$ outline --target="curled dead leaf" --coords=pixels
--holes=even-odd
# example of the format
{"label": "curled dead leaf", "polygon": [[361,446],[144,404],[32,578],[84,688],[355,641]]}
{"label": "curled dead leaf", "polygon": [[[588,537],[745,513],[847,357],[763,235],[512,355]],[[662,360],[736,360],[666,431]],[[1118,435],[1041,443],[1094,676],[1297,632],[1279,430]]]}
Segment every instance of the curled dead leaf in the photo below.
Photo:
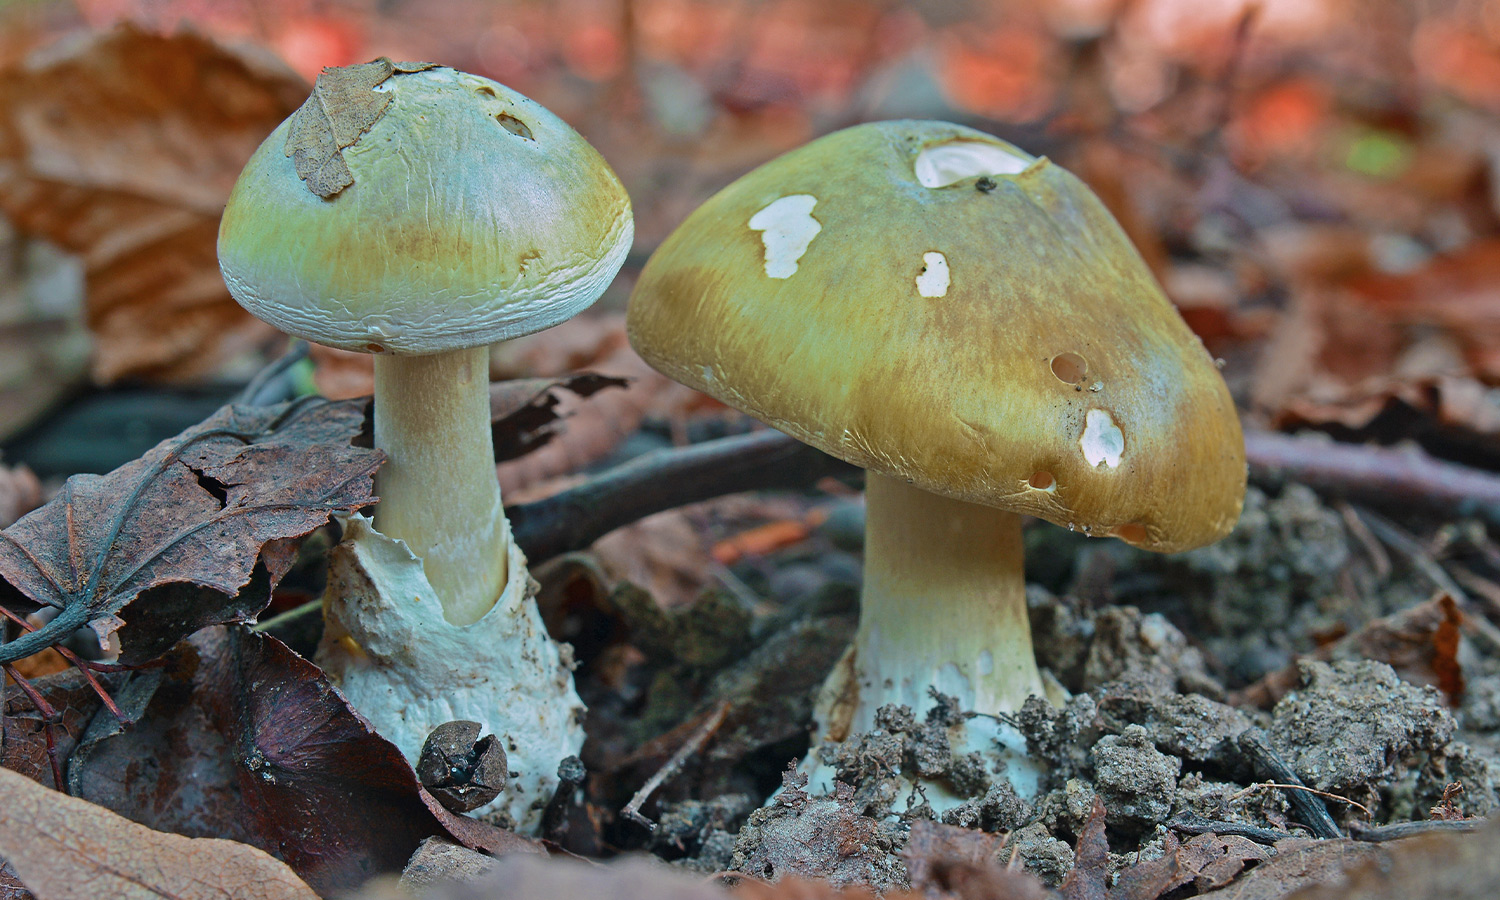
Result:
{"label": "curled dead leaf", "polygon": [[307,96],[304,81],[271,56],[246,49],[229,49],[190,31],[167,36],[126,25],[57,43],[0,78],[0,211],[23,233],[43,237],[83,259],[88,324],[95,337],[94,378],[106,382],[128,375],[180,378],[209,372],[230,355],[274,333],[232,302],[219,274],[216,253],[217,222],[236,175],[260,141]]}
{"label": "curled dead leaf", "polygon": [[[348,513],[372,501],[372,477],[384,454],[351,445],[365,423],[362,403],[314,400],[272,407],[229,407],[105,476],[81,475],[69,479],[56,499],[0,532],[0,577],[36,603],[61,610],[48,624],[0,647],[0,662],[13,662],[51,645],[97,619],[111,620],[145,592],[147,604],[124,614],[133,624],[122,632],[122,662],[145,661],[205,624],[248,620],[269,601],[269,591],[291,565],[290,546],[274,542],[306,535],[338,513]],[[263,565],[265,590],[255,596],[237,597],[256,571],[257,561]],[[161,589],[179,592],[173,596],[156,596]]]}
{"label": "curled dead leaf", "polygon": [[45,788],[17,773],[0,769],[0,853],[14,866],[24,884],[41,900],[81,900],[105,897],[134,900],[318,900],[317,895],[284,864],[258,848],[220,839],[191,838],[152,830],[98,806]]}

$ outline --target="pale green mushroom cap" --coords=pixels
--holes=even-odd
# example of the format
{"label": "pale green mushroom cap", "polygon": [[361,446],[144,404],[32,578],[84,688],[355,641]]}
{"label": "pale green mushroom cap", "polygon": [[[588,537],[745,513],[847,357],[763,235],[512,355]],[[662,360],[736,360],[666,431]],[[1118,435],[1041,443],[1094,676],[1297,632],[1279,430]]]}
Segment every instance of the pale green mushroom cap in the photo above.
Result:
{"label": "pale green mushroom cap", "polygon": [[978,131],[941,122],[900,121],[861,125],[819,139],[749,172],[701,206],[654,252],[632,294],[627,322],[632,345],[656,368],[837,457],[943,495],[1041,517],[1089,534],[1116,536],[1148,549],[1170,552],[1208,543],[1228,533],[1240,514],[1246,477],[1243,439],[1234,405],[1212,358],[1179,316],[1124,233],[1097,197],[1070,172]]}
{"label": "pale green mushroom cap", "polygon": [[347,350],[423,354],[483,345],[545,329],[570,318],[597,299],[622,263],[634,235],[628,196],[606,162],[579,134],[545,108],[494,81],[441,66],[406,72],[399,68],[373,89],[391,98],[378,120],[341,152],[353,182],[326,200],[303,182],[287,149],[291,118],[268,137],[245,167],[228,201],[218,236],[221,271],[234,297],[253,314],[290,334]]}

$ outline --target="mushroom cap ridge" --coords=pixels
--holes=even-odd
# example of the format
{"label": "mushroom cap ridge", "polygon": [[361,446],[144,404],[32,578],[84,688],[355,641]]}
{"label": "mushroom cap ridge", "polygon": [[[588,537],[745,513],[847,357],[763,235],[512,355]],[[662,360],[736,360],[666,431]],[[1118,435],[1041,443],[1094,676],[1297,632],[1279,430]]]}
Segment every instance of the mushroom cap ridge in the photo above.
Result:
{"label": "mushroom cap ridge", "polygon": [[254,315],[291,334],[347,350],[423,354],[478,346],[538,331],[568,319],[597,299],[619,268],[634,236],[629,198],[606,162],[579,134],[542,106],[489,79],[441,67],[389,76],[377,89],[392,94],[384,115],[343,154],[355,182],[325,201],[307,189],[286,153],[287,121],[260,145],[233,188],[218,234],[221,270],[233,296]]}
{"label": "mushroom cap ridge", "polygon": [[[757,168],[707,201],[671,234],[647,263],[631,298],[627,323],[632,345],[655,368],[839,458],[944,495],[1028,514],[1096,535],[1113,534],[1139,546],[1168,553],[1209,543],[1228,533],[1239,516],[1246,478],[1243,437],[1231,397],[1210,355],[1175,310],[1126,236],[1098,198],[1071,173],[979,131],[941,122],[899,121],[862,125],[828,135]],[[981,142],[1024,160],[1019,174],[974,175],[942,187],[925,187],[915,173],[922,150],[959,142]]]}

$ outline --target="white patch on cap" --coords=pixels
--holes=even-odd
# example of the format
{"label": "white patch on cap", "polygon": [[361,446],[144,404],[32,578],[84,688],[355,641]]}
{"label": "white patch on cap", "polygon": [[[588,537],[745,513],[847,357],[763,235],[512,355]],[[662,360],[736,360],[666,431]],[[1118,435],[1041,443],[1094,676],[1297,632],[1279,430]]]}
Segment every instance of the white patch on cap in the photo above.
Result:
{"label": "white patch on cap", "polygon": [[1102,464],[1112,469],[1118,466],[1125,446],[1123,433],[1113,420],[1108,412],[1102,409],[1092,409],[1087,412],[1084,432],[1080,441],[1081,448],[1087,462],[1095,468]]}
{"label": "white patch on cap", "polygon": [[946,257],[940,251],[923,253],[924,268],[915,281],[919,294],[924,297],[932,298],[945,296],[949,288],[951,279]]}
{"label": "white patch on cap", "polygon": [[991,175],[1013,175],[1024,171],[1034,160],[1020,156],[998,145],[980,141],[960,140],[928,147],[919,152],[914,167],[918,182],[928,188],[941,188],[971,177]]}
{"label": "white patch on cap", "polygon": [[821,229],[821,224],[810,215],[818,199],[806,193],[778,198],[749,218],[748,226],[753,230],[762,231],[762,239],[765,249],[765,270],[768,278],[787,279],[798,270],[798,262]]}

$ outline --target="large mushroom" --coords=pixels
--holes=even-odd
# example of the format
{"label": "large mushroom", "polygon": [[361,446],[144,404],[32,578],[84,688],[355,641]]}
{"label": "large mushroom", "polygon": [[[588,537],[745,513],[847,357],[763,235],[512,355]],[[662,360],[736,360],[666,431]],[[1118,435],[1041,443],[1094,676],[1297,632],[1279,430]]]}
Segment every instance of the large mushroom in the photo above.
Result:
{"label": "large mushroom", "polygon": [[428,64],[383,61],[323,72],[309,100],[259,147],[233,188],[218,234],[221,270],[232,293],[252,314],[306,340],[375,354],[374,442],[389,457],[375,481],[380,500],[373,520],[354,517],[331,561],[325,609],[328,624],[318,660],[354,704],[414,762],[430,729],[452,720],[473,720],[506,739],[511,768],[521,771],[499,801],[524,825],[536,822],[560,761],[582,745],[581,712],[566,660],[546,634],[534,605],[524,555],[512,542],[495,472],[488,403],[488,345],[559,324],[595,301],[618,270],[634,234],[628,197],[605,161],[575,131],[538,104],[489,79]]}
{"label": "large mushroom", "polygon": [[1044,692],[1031,644],[1023,572],[1021,515],[1035,516],[1093,536],[1113,536],[1147,549],[1169,553],[1209,543],[1225,535],[1239,517],[1246,475],[1243,441],[1234,405],[1211,357],[1178,315],[1115,220],[1090,190],[1066,170],[976,130],[939,122],[901,121],[862,125],[832,134],[759,167],[702,204],[653,254],[635,288],[627,317],[631,343],[656,369],[867,471],[865,568],[859,630],[816,705],[817,742],[828,745],[875,726],[878,707],[903,702],[920,714],[932,706],[931,687],[981,715],[951,735],[956,753],[979,748],[1011,756],[1011,776],[1023,792],[1031,787],[1018,737],[995,717]]}

